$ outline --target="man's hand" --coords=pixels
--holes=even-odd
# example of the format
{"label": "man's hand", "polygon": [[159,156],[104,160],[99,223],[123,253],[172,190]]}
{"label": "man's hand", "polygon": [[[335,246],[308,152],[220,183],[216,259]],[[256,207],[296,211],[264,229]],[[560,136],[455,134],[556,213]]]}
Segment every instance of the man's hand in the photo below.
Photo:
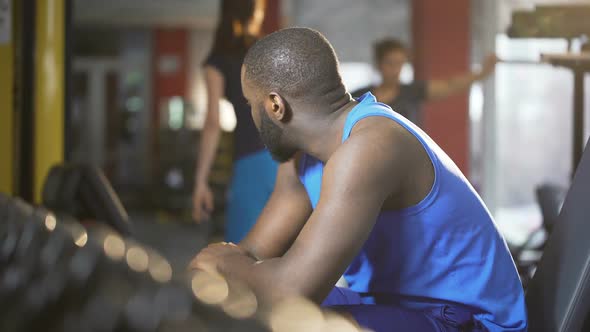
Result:
{"label": "man's hand", "polygon": [[194,191],[193,196],[193,217],[196,222],[199,223],[209,218],[214,208],[214,196],[209,186],[205,183],[203,184],[197,184]]}
{"label": "man's hand", "polygon": [[233,243],[222,242],[220,243],[212,244],[203,250],[193,259],[189,265],[190,270],[196,269],[211,273],[222,273],[219,270],[219,265],[223,260],[233,256],[248,256],[246,251]]}
{"label": "man's hand", "polygon": [[495,69],[495,65],[499,62],[499,58],[494,54],[490,54],[485,57],[485,58],[482,64],[482,66],[481,70],[479,74],[479,79],[483,79],[490,75],[494,70]]}

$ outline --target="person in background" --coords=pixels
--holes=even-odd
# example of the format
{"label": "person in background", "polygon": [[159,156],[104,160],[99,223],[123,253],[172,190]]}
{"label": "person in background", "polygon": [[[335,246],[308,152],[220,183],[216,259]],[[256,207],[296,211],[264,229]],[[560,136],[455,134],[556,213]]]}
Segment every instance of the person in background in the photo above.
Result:
{"label": "person in background", "polygon": [[204,63],[204,69],[207,94],[207,113],[199,147],[193,198],[193,218],[198,222],[209,219],[214,208],[214,197],[208,183],[208,179],[215,157],[220,137],[219,106],[220,99],[224,97],[233,105],[237,120],[237,124],[234,133],[234,162],[232,179],[229,188],[226,216],[225,237],[226,241],[239,242],[247,233],[254,224],[266,203],[273,189],[278,165],[273,160],[261,141],[250,114],[250,108],[242,94],[240,78],[242,62],[248,49],[259,37],[264,16],[264,0],[223,0],[221,4],[221,15],[215,35],[212,49]]}
{"label": "person in background", "polygon": [[377,86],[369,86],[353,92],[353,97],[359,97],[367,92],[371,92],[379,101],[388,105],[395,111],[420,126],[421,122],[420,105],[426,101],[441,99],[462,92],[471,86],[474,82],[484,79],[493,72],[498,59],[495,55],[487,55],[480,71],[465,73],[448,79],[438,80],[415,81],[409,84],[401,83],[399,78],[402,67],[408,60],[408,51],[404,44],[398,40],[389,38],[377,42],[374,47],[374,53],[375,63],[383,81]]}

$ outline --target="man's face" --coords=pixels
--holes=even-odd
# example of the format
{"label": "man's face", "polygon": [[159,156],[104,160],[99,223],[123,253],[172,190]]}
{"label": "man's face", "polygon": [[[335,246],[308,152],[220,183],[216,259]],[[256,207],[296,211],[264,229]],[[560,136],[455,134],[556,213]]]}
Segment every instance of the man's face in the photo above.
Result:
{"label": "man's face", "polygon": [[[261,140],[276,161],[281,162],[287,161],[293,157],[298,149],[288,143],[284,133],[284,129],[278,124],[274,122],[270,117],[274,115],[273,110],[274,104],[270,97],[265,95],[256,89],[244,79],[244,72],[242,69],[242,88],[244,96],[248,101],[251,106],[251,113],[254,123],[258,130]],[[276,121],[280,123],[277,119]]]}
{"label": "man's face", "polygon": [[384,82],[395,82],[399,81],[399,77],[401,70],[403,66],[407,61],[407,57],[405,51],[400,49],[401,50],[393,50],[385,54],[378,66]]}

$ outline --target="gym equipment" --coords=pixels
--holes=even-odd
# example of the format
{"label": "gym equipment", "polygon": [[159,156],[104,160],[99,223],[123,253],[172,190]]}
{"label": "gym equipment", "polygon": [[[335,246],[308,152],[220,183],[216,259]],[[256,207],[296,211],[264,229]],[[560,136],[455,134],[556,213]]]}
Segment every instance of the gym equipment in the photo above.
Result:
{"label": "gym equipment", "polygon": [[586,148],[558,218],[546,244],[544,252],[536,272],[527,289],[526,296],[529,318],[529,331],[580,331],[587,330],[590,326],[584,326],[590,312],[590,242],[587,237],[590,232],[590,209],[587,201],[590,196],[590,149]]}
{"label": "gym equipment", "polygon": [[556,223],[566,193],[566,189],[560,186],[546,183],[537,187],[535,191],[536,196],[542,215],[543,220],[540,228],[532,232],[527,239],[524,244],[518,247],[511,247],[510,250],[517,266],[522,283],[525,288],[536,270],[536,267],[540,259],[548,237],[553,227]]}
{"label": "gym equipment", "polygon": [[536,5],[534,10],[517,10],[513,12],[511,25],[508,30],[508,36],[512,38],[575,38],[584,35],[590,34],[590,21],[587,20],[590,15],[590,6],[581,4],[563,4],[561,5]]}
{"label": "gym equipment", "polygon": [[540,207],[543,218],[543,227],[550,233],[557,221],[567,190],[557,185],[549,184],[544,184],[536,188],[535,194]]}
{"label": "gym equipment", "polygon": [[[513,11],[511,25],[508,29],[507,33],[510,38],[559,38],[568,40],[569,46],[572,39],[590,35],[590,6],[586,4],[564,4],[560,5],[538,5],[532,10],[519,10]],[[574,173],[581,158],[584,147],[585,138],[584,133],[584,96],[585,86],[584,75],[590,72],[590,43],[584,43],[581,48],[581,52],[577,53],[553,54],[541,54],[541,62],[569,69],[573,72],[574,87],[572,116],[573,122],[572,145],[572,177]],[[584,38],[579,40],[583,42]]]}
{"label": "gym equipment", "polygon": [[173,278],[171,269],[164,259],[155,252],[136,243],[122,238],[105,224],[90,234],[74,219],[58,218],[42,208],[34,208],[19,199],[12,199],[0,193],[0,331],[83,331],[132,331],[136,332],[177,331],[244,331],[249,332],[266,331],[262,324],[251,318],[236,319],[223,307],[208,305],[198,300],[198,293],[186,286],[181,279]]}
{"label": "gym equipment", "polygon": [[127,213],[109,182],[100,169],[94,166],[85,164],[68,164],[55,166],[51,169],[44,184],[42,197],[43,205],[59,215],[68,215],[81,220],[90,219],[101,221],[106,223],[123,235],[128,236],[132,234],[132,227]]}

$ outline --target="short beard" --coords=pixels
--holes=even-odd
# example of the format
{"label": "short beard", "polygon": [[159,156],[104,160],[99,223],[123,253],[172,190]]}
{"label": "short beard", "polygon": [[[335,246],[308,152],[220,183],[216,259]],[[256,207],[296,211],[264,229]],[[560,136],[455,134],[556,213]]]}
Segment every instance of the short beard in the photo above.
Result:
{"label": "short beard", "polygon": [[283,138],[283,130],[273,122],[263,109],[260,111],[261,117],[261,121],[260,136],[262,141],[269,151],[274,160],[281,163],[288,161],[297,153],[297,149],[287,146],[281,145]]}

